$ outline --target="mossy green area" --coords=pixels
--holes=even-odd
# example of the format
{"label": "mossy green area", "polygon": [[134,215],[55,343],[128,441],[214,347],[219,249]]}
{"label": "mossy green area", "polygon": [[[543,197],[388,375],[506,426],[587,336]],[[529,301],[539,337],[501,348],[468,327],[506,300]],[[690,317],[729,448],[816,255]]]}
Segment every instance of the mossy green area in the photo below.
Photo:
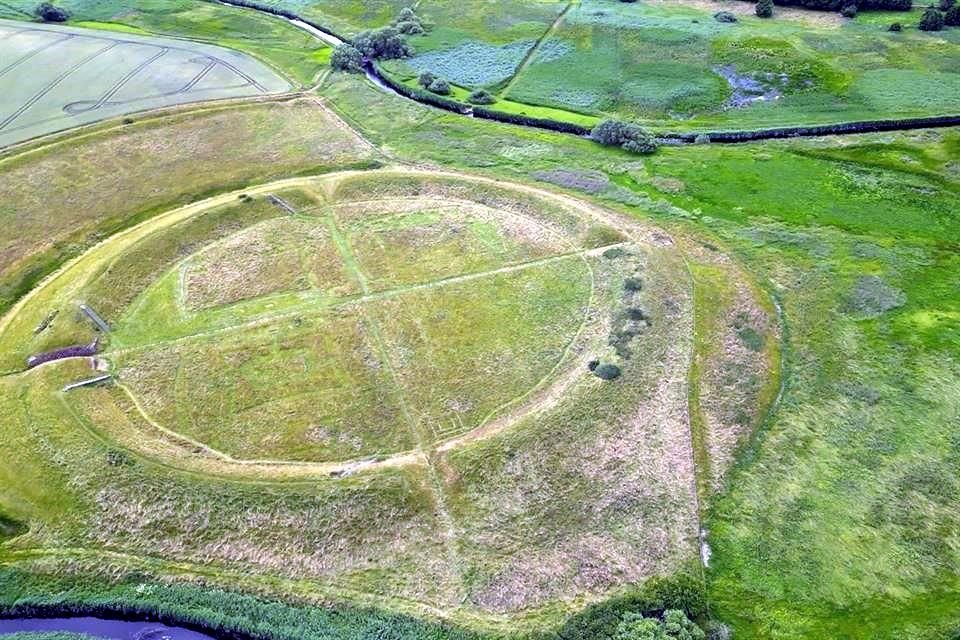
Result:
{"label": "mossy green area", "polygon": [[[960,131],[950,129],[724,145],[667,146],[646,157],[579,138],[448,114],[382,91],[360,76],[332,72],[304,97],[182,108],[11,149],[0,160],[0,261],[0,439],[11,453],[0,461],[0,609],[158,613],[218,630],[276,639],[553,640],[612,638],[623,613],[680,608],[718,636],[744,639],[940,640],[960,632],[960,287]],[[910,28],[916,14],[870,14],[847,21],[782,8],[773,22],[716,23],[702,5],[604,2],[453,5],[425,0],[416,9],[433,25],[420,51],[439,54],[475,39],[514,57],[513,42],[529,42],[514,77],[491,82],[504,104],[547,66],[580,54],[594,73],[553,72],[592,91],[605,86],[615,32],[624,69],[654,50],[667,72],[642,66],[643,104],[623,92],[609,109],[583,112],[675,123],[682,104],[690,126],[749,126],[919,109],[928,114],[951,104],[953,30],[932,36]],[[717,60],[698,56],[697,42],[733,65],[769,65],[788,77],[777,105],[710,112],[721,93],[700,74]],[[353,31],[390,22],[393,3],[303,2],[297,6]],[[97,338],[100,353],[28,368],[26,357]],[[110,382],[66,391],[66,385],[108,373]],[[105,317],[111,331],[98,331],[81,303]],[[894,16],[909,26],[901,35],[882,31]]]}

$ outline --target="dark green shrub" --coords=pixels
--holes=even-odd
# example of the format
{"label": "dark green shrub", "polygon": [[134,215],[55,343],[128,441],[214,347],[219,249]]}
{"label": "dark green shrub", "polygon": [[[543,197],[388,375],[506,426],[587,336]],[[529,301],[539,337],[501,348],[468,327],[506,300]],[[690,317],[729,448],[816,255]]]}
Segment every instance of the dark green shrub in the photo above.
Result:
{"label": "dark green shrub", "polygon": [[609,146],[618,146],[626,150],[637,153],[648,154],[654,153],[657,149],[657,143],[653,136],[637,125],[614,120],[605,120],[593,128],[591,132],[591,138],[598,143]]}
{"label": "dark green shrub", "polygon": [[352,73],[361,73],[363,70],[363,55],[358,49],[351,45],[347,44],[341,44],[335,48],[331,55],[330,62],[332,68],[337,71]]}
{"label": "dark green shrub", "polygon": [[848,4],[842,8],[840,13],[843,17],[850,18],[855,18],[857,14],[857,6],[854,4]]}
{"label": "dark green shrub", "polygon": [[489,92],[481,89],[472,92],[468,97],[468,101],[473,104],[487,105],[496,103],[496,98]]}
{"label": "dark green shrub", "polygon": [[604,362],[597,365],[593,370],[594,375],[603,380],[610,381],[619,378],[622,374],[621,368],[616,364]]}
{"label": "dark green shrub", "polygon": [[408,35],[416,35],[424,33],[424,28],[419,22],[400,22],[395,25],[397,29],[401,34]]}
{"label": "dark green shrub", "polygon": [[950,10],[956,4],[956,0],[939,0],[938,7],[941,11],[946,12]]}
{"label": "dark green shrub", "polygon": [[930,6],[925,11],[918,25],[920,30],[927,31],[939,31],[943,29],[944,25],[944,17],[942,13],[934,7]]}
{"label": "dark green shrub", "polygon": [[902,24],[898,22],[895,22],[890,25],[889,30],[891,32],[898,32],[902,31]]}
{"label": "dark green shrub", "polygon": [[756,16],[763,18],[772,18],[774,10],[773,0],[758,0],[755,10]]}
{"label": "dark green shrub", "polygon": [[633,277],[627,277],[624,281],[624,290],[631,292],[636,292],[641,291],[643,286],[641,278]]}
{"label": "dark green shrub", "polygon": [[723,23],[736,23],[737,19],[735,15],[728,11],[719,11],[713,15],[716,21]]}
{"label": "dark green shrub", "polygon": [[45,22],[66,22],[70,16],[69,12],[62,8],[56,6],[49,2],[41,2],[35,9],[35,15]]}
{"label": "dark green shrub", "polygon": [[448,82],[442,78],[435,78],[427,88],[431,92],[440,95],[449,95],[451,92],[451,88]]}
{"label": "dark green shrub", "polygon": [[954,5],[947,11],[944,17],[944,24],[950,26],[960,26],[960,5]]}
{"label": "dark green shrub", "polygon": [[413,55],[413,50],[396,28],[388,26],[378,29],[361,32],[354,39],[353,46],[369,59],[396,59],[409,57]]}
{"label": "dark green shrub", "polygon": [[682,610],[670,609],[664,612],[662,618],[646,617],[638,613],[628,612],[623,617],[612,640],[704,640],[706,636],[703,630],[690,620]]}
{"label": "dark green shrub", "polygon": [[419,74],[417,82],[420,86],[424,88],[428,88],[437,78],[437,76],[431,72],[425,71]]}

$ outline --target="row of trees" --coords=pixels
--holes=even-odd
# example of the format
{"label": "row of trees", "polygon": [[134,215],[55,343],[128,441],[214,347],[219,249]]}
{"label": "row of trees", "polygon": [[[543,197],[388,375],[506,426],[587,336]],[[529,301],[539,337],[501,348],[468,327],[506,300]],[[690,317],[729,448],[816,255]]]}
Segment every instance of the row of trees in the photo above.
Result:
{"label": "row of trees", "polygon": [[956,4],[956,0],[940,0],[939,5],[935,6],[931,5],[925,10],[918,26],[922,31],[940,31],[946,26],[960,26],[960,4]]}

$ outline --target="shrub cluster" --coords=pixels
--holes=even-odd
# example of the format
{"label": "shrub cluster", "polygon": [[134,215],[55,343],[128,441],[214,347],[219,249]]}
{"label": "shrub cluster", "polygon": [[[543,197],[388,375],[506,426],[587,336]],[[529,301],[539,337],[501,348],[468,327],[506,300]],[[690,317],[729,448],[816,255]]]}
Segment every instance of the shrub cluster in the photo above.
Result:
{"label": "shrub cluster", "polygon": [[735,23],[738,21],[735,15],[728,11],[720,11],[715,13],[713,17],[717,22],[726,23]]}
{"label": "shrub cluster", "polygon": [[612,640],[704,640],[706,636],[703,630],[690,620],[682,610],[668,609],[661,618],[646,617],[637,613],[625,613]]}
{"label": "shrub cluster", "polygon": [[448,95],[452,92],[449,82],[445,79],[437,76],[429,71],[424,71],[418,77],[418,84],[423,88],[435,94],[442,95]]}
{"label": "shrub cluster", "polygon": [[960,5],[954,5],[947,10],[944,17],[944,25],[956,27],[960,25]]}
{"label": "shrub cluster", "polygon": [[773,16],[774,8],[773,0],[758,0],[755,10],[756,16],[763,18],[770,18]]}
{"label": "shrub cluster", "polygon": [[42,20],[46,22],[65,22],[69,19],[70,15],[68,11],[60,7],[55,6],[50,2],[41,2],[35,9],[35,15]]}
{"label": "shrub cluster", "polygon": [[938,9],[931,5],[924,12],[918,26],[921,31],[939,31],[943,29],[945,22],[944,16]]}
{"label": "shrub cluster", "polygon": [[390,75],[383,72],[375,63],[371,68],[372,73],[383,83],[398,94],[421,103],[456,113],[464,114],[468,112],[468,107],[452,99],[441,96],[420,88],[410,86],[396,80]]}
{"label": "shrub cluster", "polygon": [[373,60],[384,59],[396,59],[409,57],[413,55],[412,47],[407,43],[403,36],[395,27],[388,26],[378,29],[363,31],[354,38],[353,45],[365,58]]}
{"label": "shrub cluster", "polygon": [[334,70],[352,73],[359,73],[363,71],[364,60],[363,55],[358,49],[349,44],[341,44],[335,48],[331,56],[330,61],[331,66]]}
{"label": "shrub cluster", "polygon": [[472,92],[468,97],[468,101],[473,104],[480,105],[488,105],[496,103],[496,98],[491,93],[486,90],[480,89]]}
{"label": "shrub cluster", "polygon": [[405,7],[399,13],[397,19],[393,22],[394,26],[401,34],[408,35],[415,35],[424,33],[426,29],[421,19],[416,14],[413,9],[409,7]]}
{"label": "shrub cluster", "polygon": [[618,146],[628,151],[644,154],[650,154],[655,152],[658,146],[654,137],[637,125],[614,120],[605,120],[596,126],[591,132],[591,138],[598,143],[608,146]]}
{"label": "shrub cluster", "polygon": [[[772,4],[783,6],[798,6],[808,9],[826,11],[842,11],[847,7],[852,6],[859,10],[882,10],[909,11],[912,6],[912,0],[773,0]],[[758,4],[762,1],[758,0]]]}

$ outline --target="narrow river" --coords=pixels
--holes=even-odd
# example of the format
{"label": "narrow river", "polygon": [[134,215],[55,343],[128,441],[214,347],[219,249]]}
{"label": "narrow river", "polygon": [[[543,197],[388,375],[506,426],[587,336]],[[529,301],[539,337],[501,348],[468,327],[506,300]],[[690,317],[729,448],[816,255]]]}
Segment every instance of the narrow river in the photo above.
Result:
{"label": "narrow river", "polygon": [[9,634],[24,632],[67,632],[83,634],[104,640],[213,640],[212,636],[179,627],[174,627],[152,622],[135,622],[108,620],[93,617],[43,618],[0,619],[0,639]]}

